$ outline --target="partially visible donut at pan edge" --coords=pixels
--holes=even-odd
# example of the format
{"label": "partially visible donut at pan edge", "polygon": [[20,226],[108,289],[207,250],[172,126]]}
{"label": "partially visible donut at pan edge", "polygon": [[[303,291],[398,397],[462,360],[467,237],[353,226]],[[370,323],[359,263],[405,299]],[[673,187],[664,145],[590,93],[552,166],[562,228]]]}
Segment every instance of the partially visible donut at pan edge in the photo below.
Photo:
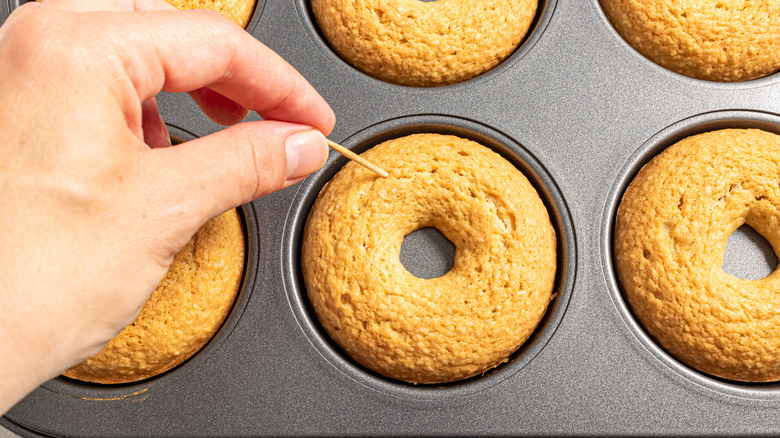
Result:
{"label": "partially visible donut at pan edge", "polygon": [[244,262],[244,235],[238,212],[233,209],[207,222],[176,255],[166,275],[133,322],[125,328],[98,353],[63,373],[67,377],[92,383],[113,384],[131,383],[157,376],[183,363],[204,347],[213,337],[222,325],[232,309],[240,288]]}
{"label": "partially visible donut at pan edge", "polygon": [[617,212],[614,239],[615,264],[620,284],[630,307],[645,330],[670,354],[694,369],[716,376],[737,381],[763,382],[780,381],[780,270],[758,280],[740,279],[722,271],[728,237],[741,226],[747,224],[764,236],[777,252],[780,243],[780,136],[761,130],[725,129],[691,136],[668,148],[643,167],[627,188]]}
{"label": "partially visible donut at pan edge", "polygon": [[361,2],[346,0],[310,0],[316,22],[329,45],[346,61],[359,70],[386,82],[409,86],[428,87],[452,84],[468,80],[486,72],[501,63],[513,53],[529,31],[538,7],[538,0],[440,0],[433,2],[414,0],[368,0]]}
{"label": "partially visible donut at pan edge", "polygon": [[619,34],[637,51],[655,63],[674,72],[697,79],[726,82],[743,81],[759,78],[780,70],[780,14],[780,2],[773,0],[738,1],[690,0],[600,0],[604,12]]}

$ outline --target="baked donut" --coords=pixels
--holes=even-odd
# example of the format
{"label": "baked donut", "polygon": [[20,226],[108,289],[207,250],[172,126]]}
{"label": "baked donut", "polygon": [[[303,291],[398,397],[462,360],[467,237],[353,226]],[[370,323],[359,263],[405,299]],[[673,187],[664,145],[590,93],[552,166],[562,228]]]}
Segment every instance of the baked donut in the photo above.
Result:
{"label": "baked donut", "polygon": [[244,237],[237,210],[231,210],[205,224],[175,257],[166,275],[133,322],[126,327],[97,354],[66,371],[62,375],[79,380],[104,384],[129,383],[153,377],[171,369],[187,360],[204,346],[218,330],[231,310],[239,289],[244,264]]}
{"label": "baked donut", "polygon": [[181,10],[196,9],[209,9],[219,13],[242,27],[246,27],[251,18],[255,8],[256,0],[166,0],[168,3]]}
{"label": "baked donut", "polygon": [[536,13],[538,0],[440,0],[433,2],[414,0],[311,0],[312,11],[320,30],[332,48],[346,61],[358,69],[379,79],[396,84],[425,87],[447,85],[467,80],[490,70],[512,54],[528,32]]}
{"label": "baked donut", "polygon": [[[329,336],[354,360],[385,377],[415,383],[440,383],[469,378],[501,364],[526,341],[538,325],[552,297],[556,271],[556,238],[545,205],[524,175],[500,155],[472,141],[448,135],[418,134],[383,142],[364,153],[364,157],[390,172],[389,178],[379,178],[356,163],[348,162],[320,193],[308,217],[303,236],[301,264],[308,297],[321,324]],[[454,267],[439,278],[423,279],[413,276],[401,264],[399,254],[404,236],[423,227],[435,227],[455,245]]]}
{"label": "baked donut", "polygon": [[642,168],[626,190],[617,212],[614,240],[614,259],[620,284],[632,310],[643,327],[668,352],[684,363],[705,373],[732,380],[759,382],[780,381],[780,270],[760,280],[740,280],[721,269],[729,236],[743,224],[749,225],[766,238],[777,251],[780,243],[780,136],[759,130],[727,129],[688,137],[667,149]]}
{"label": "baked donut", "polygon": [[635,49],[650,60],[672,71],[694,78],[712,81],[743,81],[757,78],[773,73],[780,68],[780,2],[774,0],[737,1],[730,0],[600,0],[603,10],[619,34]]}

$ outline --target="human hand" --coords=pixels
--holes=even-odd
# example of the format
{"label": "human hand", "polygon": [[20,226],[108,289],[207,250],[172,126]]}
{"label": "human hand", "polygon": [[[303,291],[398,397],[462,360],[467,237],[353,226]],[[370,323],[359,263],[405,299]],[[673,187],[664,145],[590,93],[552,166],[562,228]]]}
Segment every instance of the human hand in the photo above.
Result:
{"label": "human hand", "polygon": [[[0,404],[0,414],[41,383],[96,352],[132,320],[165,273],[173,257],[203,223],[226,210],[299,181],[324,163],[328,152],[324,138],[336,121],[331,108],[293,68],[239,27],[209,11],[173,11],[161,0],[51,0],[18,8],[0,30],[0,211]],[[238,123],[253,109],[266,120],[240,123],[212,135],[171,147],[153,97],[160,91],[190,91],[195,101],[216,123]]]}

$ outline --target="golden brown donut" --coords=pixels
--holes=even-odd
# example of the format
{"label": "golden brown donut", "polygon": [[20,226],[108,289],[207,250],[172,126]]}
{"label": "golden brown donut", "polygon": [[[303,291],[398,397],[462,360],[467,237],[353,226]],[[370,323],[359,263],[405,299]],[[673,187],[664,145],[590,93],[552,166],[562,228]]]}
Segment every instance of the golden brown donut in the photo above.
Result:
{"label": "golden brown donut", "polygon": [[345,60],[358,69],[381,80],[402,85],[427,87],[451,84],[470,79],[491,69],[511,55],[524,38],[535,16],[538,0],[440,0],[433,2],[414,0],[311,0],[312,9],[319,28],[331,47]]}
{"label": "golden brown donut", "polygon": [[618,278],[631,308],[641,324],[663,348],[684,363],[703,372],[733,380],[759,382],[780,380],[780,272],[776,271],[765,278],[751,281],[737,278],[723,271],[722,266],[728,237],[743,224],[749,225],[766,238],[776,250],[780,247],[780,136],[759,130],[728,129],[691,136],[668,148],[645,166],[631,182],[623,197],[617,213],[614,240],[614,254]]}
{"label": "golden brown donut", "polygon": [[[387,377],[415,383],[443,383],[473,377],[502,363],[527,340],[542,318],[552,297],[556,271],[556,236],[546,208],[531,184],[519,170],[493,151],[472,141],[448,135],[418,134],[387,141],[361,155],[390,172],[390,177],[381,178],[351,161],[322,189],[310,213],[304,232],[301,264],[308,297],[326,333],[354,360]],[[408,272],[399,261],[400,248],[405,235],[424,227],[435,227],[457,247],[452,270],[439,278],[419,279]]]}
{"label": "golden brown donut", "polygon": [[104,384],[128,383],[153,377],[182,363],[202,348],[218,330],[230,311],[240,286],[244,260],[244,237],[238,213],[232,210],[207,222],[175,257],[165,277],[132,323],[126,327],[97,354],[66,371],[62,375],[79,380]]}
{"label": "golden brown donut", "polygon": [[194,9],[209,9],[219,13],[242,27],[246,27],[252,16],[256,4],[256,0],[166,0],[168,3],[181,10]]}
{"label": "golden brown donut", "polygon": [[654,62],[670,70],[694,78],[713,81],[744,81],[768,75],[780,69],[780,9],[780,2],[773,0],[600,0],[603,10],[619,34],[640,53]]}

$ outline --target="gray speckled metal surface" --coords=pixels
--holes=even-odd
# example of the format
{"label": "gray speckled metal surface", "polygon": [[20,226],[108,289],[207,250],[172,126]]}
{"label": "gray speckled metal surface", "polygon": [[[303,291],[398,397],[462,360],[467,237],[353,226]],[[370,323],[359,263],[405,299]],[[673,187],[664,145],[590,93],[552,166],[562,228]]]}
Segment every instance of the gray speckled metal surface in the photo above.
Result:
{"label": "gray speckled metal surface", "polygon": [[[313,319],[304,298],[297,261],[301,228],[316,192],[345,160],[333,153],[324,169],[302,183],[247,205],[243,210],[250,235],[250,267],[239,307],[223,333],[201,354],[173,372],[134,386],[94,387],[58,379],[46,383],[12,409],[0,423],[22,436],[165,436],[438,435],[780,435],[776,414],[780,406],[780,384],[747,385],[715,379],[685,367],[658,348],[636,323],[622,299],[611,266],[611,226],[617,201],[630,178],[642,164],[677,138],[704,130],[736,126],[780,130],[780,74],[745,83],[725,84],[695,80],[666,71],[636,53],[613,30],[595,0],[549,0],[533,35],[514,56],[490,73],[462,84],[434,89],[407,88],[373,80],[345,64],[321,40],[307,11],[306,0],[268,0],[247,29],[301,71],[333,107],[339,120],[330,138],[360,152],[383,137],[423,130],[457,133],[487,142],[525,171],[543,194],[557,227],[561,257],[556,300],[534,338],[505,365],[483,377],[445,387],[411,386],[388,381],[354,365],[329,343]],[[776,262],[758,236],[740,230],[730,245],[725,269],[743,276],[764,276]],[[162,94],[158,102],[166,122],[200,137],[218,129],[185,95]],[[0,18],[6,18],[14,0],[0,0]]]}

